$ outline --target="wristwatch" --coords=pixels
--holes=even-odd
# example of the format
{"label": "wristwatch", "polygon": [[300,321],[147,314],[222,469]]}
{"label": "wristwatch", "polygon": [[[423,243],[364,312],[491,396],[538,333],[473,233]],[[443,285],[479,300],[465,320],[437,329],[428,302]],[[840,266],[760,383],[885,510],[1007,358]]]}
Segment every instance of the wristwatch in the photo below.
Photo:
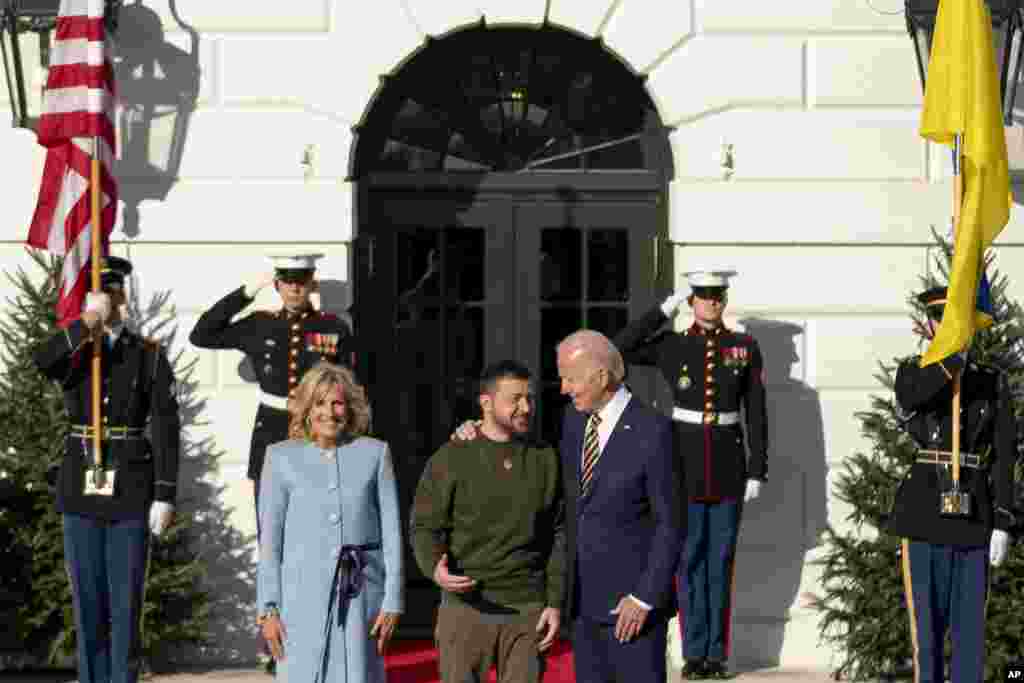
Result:
{"label": "wristwatch", "polygon": [[264,605],[263,609],[257,618],[257,625],[261,626],[270,618],[280,618],[280,613],[276,603],[271,602]]}

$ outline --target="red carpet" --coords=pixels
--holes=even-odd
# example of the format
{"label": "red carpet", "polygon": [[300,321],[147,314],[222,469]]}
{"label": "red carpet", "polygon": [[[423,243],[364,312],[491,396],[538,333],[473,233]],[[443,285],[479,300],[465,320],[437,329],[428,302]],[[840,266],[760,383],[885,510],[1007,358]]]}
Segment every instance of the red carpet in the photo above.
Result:
{"label": "red carpet", "polygon": [[[386,666],[388,683],[438,683],[437,653],[431,641],[393,641],[390,647],[390,652],[386,657]],[[569,683],[575,681],[570,644],[559,639],[552,647],[547,656],[547,667],[543,679],[544,683]],[[495,673],[492,669],[488,683],[496,683]]]}

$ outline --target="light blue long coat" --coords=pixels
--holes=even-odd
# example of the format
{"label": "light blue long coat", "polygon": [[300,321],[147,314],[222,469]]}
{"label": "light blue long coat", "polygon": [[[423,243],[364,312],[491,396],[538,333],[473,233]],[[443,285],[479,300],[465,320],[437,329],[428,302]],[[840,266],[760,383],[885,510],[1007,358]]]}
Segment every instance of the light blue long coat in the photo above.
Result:
{"label": "light blue long coat", "polygon": [[[383,659],[376,654],[376,639],[369,639],[369,632],[379,611],[399,612],[403,610],[403,559],[401,525],[395,479],[387,443],[363,436],[337,449],[331,459],[315,444],[294,439],[270,446],[260,482],[261,545],[258,578],[258,604],[277,603],[286,632],[285,659],[278,665],[278,679],[287,683],[385,683]],[[359,595],[350,601],[339,627],[337,597],[326,640],[325,627],[338,551],[342,545],[359,545],[379,543],[381,550],[366,551],[365,581]],[[326,674],[318,679],[324,644],[328,647]]]}

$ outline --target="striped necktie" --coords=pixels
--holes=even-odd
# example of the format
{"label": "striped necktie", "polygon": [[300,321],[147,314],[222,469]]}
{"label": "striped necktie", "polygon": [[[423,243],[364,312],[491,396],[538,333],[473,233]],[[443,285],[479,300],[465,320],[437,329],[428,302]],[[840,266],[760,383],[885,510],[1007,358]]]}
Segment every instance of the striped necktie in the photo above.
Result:
{"label": "striped necktie", "polygon": [[593,470],[601,454],[598,433],[598,428],[601,422],[601,417],[596,413],[592,413],[588,421],[584,439],[580,486],[581,496],[587,495],[592,478]]}

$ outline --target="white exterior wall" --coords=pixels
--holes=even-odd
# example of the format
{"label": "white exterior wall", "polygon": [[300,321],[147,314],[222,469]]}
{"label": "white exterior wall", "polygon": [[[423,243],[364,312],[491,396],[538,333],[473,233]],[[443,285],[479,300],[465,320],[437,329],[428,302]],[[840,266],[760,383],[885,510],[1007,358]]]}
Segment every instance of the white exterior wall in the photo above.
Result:
{"label": "white exterior wall", "polygon": [[[824,671],[834,655],[818,645],[817,618],[806,606],[806,595],[817,591],[816,536],[825,518],[843,529],[845,510],[828,495],[829,476],[863,443],[853,412],[867,408],[877,362],[913,350],[904,299],[928,266],[931,225],[946,226],[951,201],[945,152],[924,143],[916,134],[921,89],[899,2],[869,3],[859,0],[782,0],[770,4],[738,0],[386,0],[352,5],[326,0],[292,0],[288,3],[178,0],[177,14],[199,32],[200,100],[191,124],[179,180],[164,198],[141,201],[137,230],[115,230],[116,251],[132,257],[140,274],[134,285],[142,303],[165,291],[169,294],[158,313],[179,328],[174,346],[192,360],[204,425],[190,428],[193,439],[212,437],[211,448],[224,452],[212,484],[224,486],[219,503],[231,510],[230,523],[249,538],[256,530],[245,469],[257,389],[240,377],[237,354],[195,350],[185,339],[200,311],[264,265],[259,257],[278,246],[307,246],[327,252],[322,275],[338,283],[332,309],[348,305],[349,244],[353,237],[352,192],[345,178],[351,146],[350,127],[360,119],[378,83],[425,39],[486,16],[490,23],[551,21],[603,40],[643,74],[665,122],[678,127],[672,138],[677,176],[671,186],[670,227],[679,272],[701,265],[735,266],[740,272],[731,294],[731,320],[754,317],[793,322],[804,330],[789,343],[768,344],[771,433],[769,482],[764,497],[748,507],[738,555],[733,653],[737,662]],[[4,129],[0,131],[0,265],[6,271],[29,261],[21,251],[36,194],[43,155],[28,132]],[[1024,258],[1017,236],[1024,218],[1018,210],[1002,239],[998,265],[1011,275]],[[247,625],[219,624],[222,653],[252,656]],[[188,52],[190,42],[164,0],[151,0],[173,43]],[[733,145],[734,175],[725,180],[720,165],[723,144]],[[128,194],[147,196],[144,181],[124,179]],[[1024,295],[1024,279],[1015,280],[1013,294]],[[274,304],[267,292],[256,305]],[[252,546],[237,553],[251,561]]]}

